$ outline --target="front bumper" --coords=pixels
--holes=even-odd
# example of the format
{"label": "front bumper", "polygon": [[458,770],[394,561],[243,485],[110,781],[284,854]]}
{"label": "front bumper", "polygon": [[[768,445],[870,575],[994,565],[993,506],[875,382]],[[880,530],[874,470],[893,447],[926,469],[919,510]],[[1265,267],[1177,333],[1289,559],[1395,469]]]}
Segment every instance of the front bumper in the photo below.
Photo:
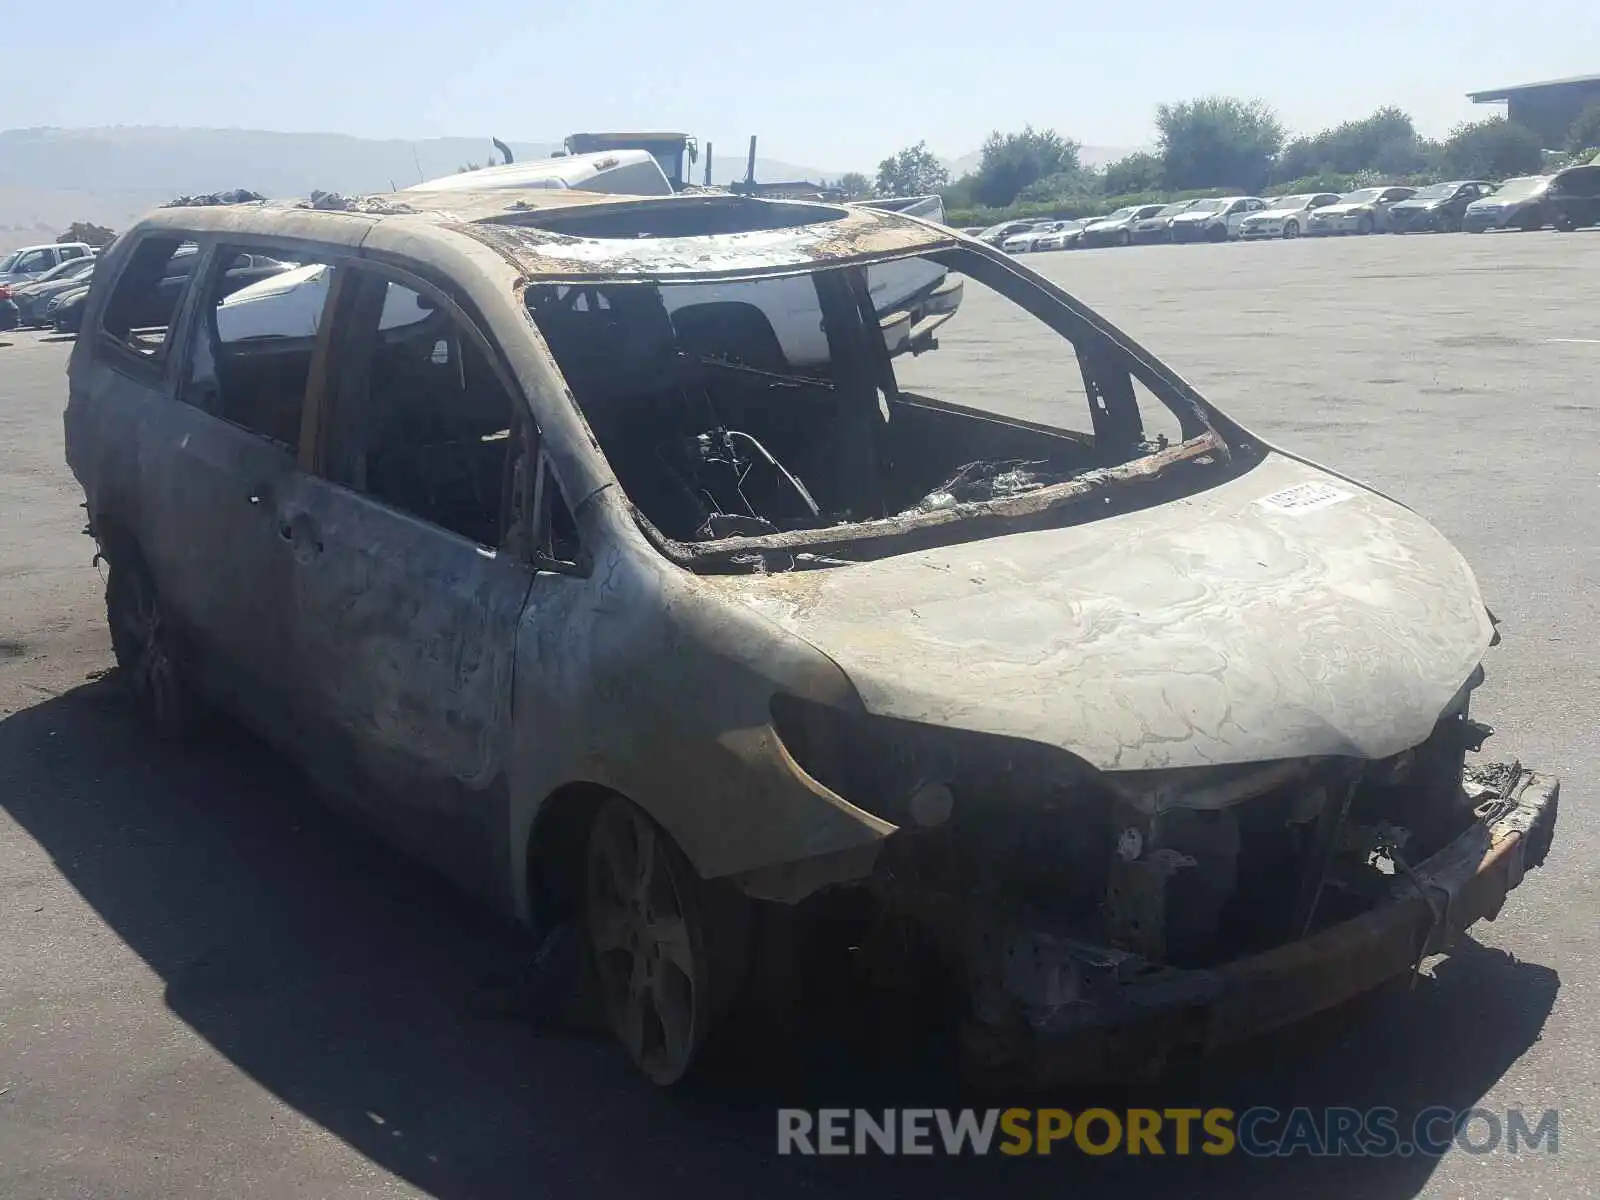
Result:
{"label": "front bumper", "polygon": [[1131,234],[1132,241],[1136,244],[1157,244],[1172,241],[1170,226],[1164,225],[1157,228],[1134,229]]}
{"label": "front bumper", "polygon": [[1272,224],[1242,225],[1239,231],[1239,239],[1244,240],[1258,240],[1278,238],[1282,236],[1283,223]]}
{"label": "front bumper", "polygon": [[[1323,218],[1308,221],[1305,230],[1306,234],[1312,236],[1358,232],[1361,224],[1361,216]],[[1378,228],[1374,220],[1374,232]]]}
{"label": "front bumper", "polygon": [[1196,242],[1209,240],[1214,236],[1212,232],[1213,226],[1207,223],[1186,222],[1182,223],[1174,222],[1171,228],[1170,240],[1174,242]]}
{"label": "front bumper", "polygon": [[1390,210],[1390,224],[1391,232],[1399,233],[1437,231],[1440,227],[1440,219],[1443,214],[1439,210]]}
{"label": "front bumper", "polygon": [[1119,978],[1128,962],[1113,951],[1084,952],[1076,962],[1097,967],[1102,978],[1049,1007],[1033,1004],[1022,1026],[968,1025],[962,1054],[970,1076],[981,1084],[1030,1087],[1160,1071],[1171,1060],[1202,1054],[1294,1023],[1349,1000],[1415,968],[1423,956],[1443,950],[1453,938],[1480,919],[1493,919],[1528,868],[1543,864],[1554,836],[1560,781],[1512,766],[1494,808],[1447,846],[1397,879],[1388,902],[1301,940],[1212,969],[1139,969]]}
{"label": "front bumper", "polygon": [[1086,231],[1080,238],[1080,245],[1085,248],[1103,247],[1120,244],[1123,236],[1129,232],[1126,230],[1116,230],[1112,231],[1097,231],[1092,234]]}

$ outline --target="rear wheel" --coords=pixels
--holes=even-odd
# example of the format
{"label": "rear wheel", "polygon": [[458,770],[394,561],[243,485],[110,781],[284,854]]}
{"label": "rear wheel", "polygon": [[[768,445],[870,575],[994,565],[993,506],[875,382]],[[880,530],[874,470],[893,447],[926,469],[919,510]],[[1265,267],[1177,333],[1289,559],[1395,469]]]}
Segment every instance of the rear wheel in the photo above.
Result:
{"label": "rear wheel", "polygon": [[124,548],[111,557],[106,592],[108,624],[119,673],[140,712],[161,738],[178,739],[194,734],[201,724],[202,707],[181,674],[181,659],[175,627],[146,564],[136,552]]}
{"label": "rear wheel", "polygon": [[589,834],[585,894],[586,924],[603,1003],[611,1029],[640,1070],[658,1085],[674,1085],[688,1073],[704,1043],[712,1012],[712,978],[697,875],[665,831],[628,800],[612,796],[597,810]]}

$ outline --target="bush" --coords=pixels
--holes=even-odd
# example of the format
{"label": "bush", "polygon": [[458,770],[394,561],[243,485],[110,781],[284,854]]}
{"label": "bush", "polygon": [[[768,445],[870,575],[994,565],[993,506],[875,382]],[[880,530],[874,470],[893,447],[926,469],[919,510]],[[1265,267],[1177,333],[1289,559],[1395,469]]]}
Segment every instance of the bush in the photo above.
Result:
{"label": "bush", "polygon": [[1158,155],[1146,152],[1139,152],[1108,164],[1105,169],[1102,184],[1104,192],[1115,194],[1126,194],[1158,190],[1163,185],[1163,160]]}
{"label": "bush", "polygon": [[[1060,136],[1053,128],[1037,132],[1029,125],[1022,132],[1009,134],[992,133],[984,144],[981,159],[968,184],[972,198],[982,206],[999,207],[1011,204],[1038,181],[1082,174],[1079,142]],[[1054,186],[1069,186],[1065,180]]]}
{"label": "bush", "polygon": [[874,191],[877,196],[896,197],[927,195],[939,190],[949,183],[948,171],[922,141],[882,161],[879,165]]}
{"label": "bush", "polygon": [[1215,96],[1173,104],[1158,105],[1157,118],[1164,184],[1170,188],[1232,187],[1251,192],[1267,184],[1285,132],[1275,113],[1261,101]]}
{"label": "bush", "polygon": [[1444,143],[1441,162],[1445,172],[1456,177],[1500,179],[1539,172],[1543,164],[1543,150],[1539,137],[1529,129],[1502,116],[1497,116],[1479,122],[1458,124]]}
{"label": "bush", "polygon": [[81,242],[97,248],[103,248],[110,245],[116,235],[112,229],[89,222],[73,222],[67,231],[55,238],[58,243],[74,243]]}
{"label": "bush", "polygon": [[1575,155],[1591,157],[1600,145],[1600,99],[1587,105],[1574,122],[1569,133],[1567,149]]}

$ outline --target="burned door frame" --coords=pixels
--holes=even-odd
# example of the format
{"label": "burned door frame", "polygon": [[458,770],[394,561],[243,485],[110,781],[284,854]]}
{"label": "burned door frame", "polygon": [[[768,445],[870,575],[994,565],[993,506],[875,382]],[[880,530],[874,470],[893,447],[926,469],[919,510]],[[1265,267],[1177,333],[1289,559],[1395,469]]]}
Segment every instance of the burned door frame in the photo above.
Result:
{"label": "burned door frame", "polygon": [[[160,240],[195,244],[194,260],[172,312],[159,361],[144,358],[103,332],[104,309],[94,317],[95,357],[120,379],[154,395],[137,416],[137,506],[133,532],[140,552],[177,619],[183,641],[185,673],[201,691],[236,712],[269,741],[282,742],[287,722],[284,681],[289,666],[281,606],[287,579],[286,549],[273,524],[274,502],[298,469],[294,450],[197,403],[191,373],[203,300],[221,274],[216,253],[225,236],[175,230],[143,234],[140,242]],[[128,259],[111,286],[115,293],[133,262]]]}
{"label": "burned door frame", "polygon": [[[528,402],[499,349],[449,290],[392,261],[348,258],[336,264],[319,337],[320,359],[305,416],[301,453],[309,469],[295,504],[314,544],[296,576],[292,609],[298,662],[297,707],[305,723],[305,760],[314,777],[405,848],[493,902],[506,901],[507,759],[512,736],[512,693],[518,627],[536,577],[531,502],[541,449]],[[340,439],[358,433],[377,398],[371,394],[371,362],[381,343],[383,305],[391,283],[429,299],[488,363],[506,401],[510,430],[499,514],[500,546],[489,547],[368,493],[340,454]]]}

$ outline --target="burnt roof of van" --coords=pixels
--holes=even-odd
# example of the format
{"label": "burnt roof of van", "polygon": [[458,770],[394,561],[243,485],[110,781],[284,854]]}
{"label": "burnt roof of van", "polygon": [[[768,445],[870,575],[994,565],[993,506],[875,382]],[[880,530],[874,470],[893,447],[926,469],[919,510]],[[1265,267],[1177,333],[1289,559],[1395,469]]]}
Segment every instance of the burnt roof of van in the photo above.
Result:
{"label": "burnt roof of van", "polygon": [[165,208],[147,217],[145,223],[194,231],[293,237],[350,246],[390,242],[389,234],[427,237],[426,230],[463,234],[499,253],[528,278],[557,279],[696,277],[806,269],[814,265],[919,253],[953,246],[956,233],[890,211],[855,206],[761,199],[724,193],[636,197],[562,189],[504,188],[402,193],[347,197],[318,193],[313,200],[260,202],[198,208]]}

